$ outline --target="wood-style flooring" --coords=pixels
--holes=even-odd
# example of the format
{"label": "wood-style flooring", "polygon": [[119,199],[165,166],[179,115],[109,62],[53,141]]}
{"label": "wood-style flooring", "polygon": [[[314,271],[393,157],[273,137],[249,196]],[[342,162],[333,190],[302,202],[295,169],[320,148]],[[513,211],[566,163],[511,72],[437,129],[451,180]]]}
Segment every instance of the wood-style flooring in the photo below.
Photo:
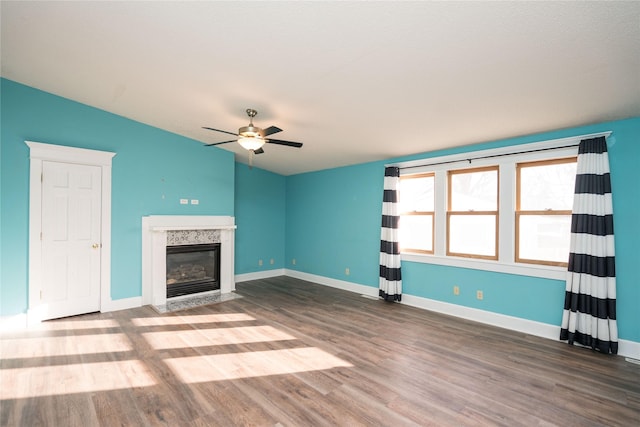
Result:
{"label": "wood-style flooring", "polygon": [[288,277],[281,277],[238,283],[236,292],[244,298],[162,315],[148,307],[48,321],[30,330],[2,334],[0,374],[0,421],[3,426],[428,426],[502,425],[507,426],[640,426],[640,366],[628,362],[622,357],[608,356],[549,340],[382,301]]}

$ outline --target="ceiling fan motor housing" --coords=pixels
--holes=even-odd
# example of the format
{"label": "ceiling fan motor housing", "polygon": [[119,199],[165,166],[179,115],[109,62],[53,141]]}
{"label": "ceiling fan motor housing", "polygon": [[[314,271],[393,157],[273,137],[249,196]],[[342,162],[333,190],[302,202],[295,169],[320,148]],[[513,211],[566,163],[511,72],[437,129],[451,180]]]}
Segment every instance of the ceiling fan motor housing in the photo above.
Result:
{"label": "ceiling fan motor housing", "polygon": [[[265,143],[269,143],[299,148],[302,147],[303,143],[274,139],[265,140],[265,137],[283,131],[276,126],[270,126],[265,129],[260,128],[253,125],[253,118],[258,114],[256,110],[247,108],[246,112],[250,120],[249,126],[240,127],[237,134],[223,130],[207,127],[203,127],[206,129],[227,134],[238,136],[237,142],[244,148],[256,154],[263,153],[262,147]],[[233,142],[233,140],[209,144],[206,146],[213,146]]]}
{"label": "ceiling fan motor housing", "polygon": [[250,125],[239,128],[238,134],[241,136],[250,138],[253,137],[264,137],[264,133],[262,129],[261,128]]}

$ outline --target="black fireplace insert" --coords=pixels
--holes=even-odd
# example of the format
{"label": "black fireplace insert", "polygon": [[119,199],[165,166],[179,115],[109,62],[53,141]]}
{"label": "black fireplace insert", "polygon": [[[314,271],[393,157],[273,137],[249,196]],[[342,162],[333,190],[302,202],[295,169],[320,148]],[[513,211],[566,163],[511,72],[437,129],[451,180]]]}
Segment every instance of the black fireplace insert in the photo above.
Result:
{"label": "black fireplace insert", "polygon": [[166,276],[167,298],[220,289],[220,243],[209,243],[205,244],[166,246]]}

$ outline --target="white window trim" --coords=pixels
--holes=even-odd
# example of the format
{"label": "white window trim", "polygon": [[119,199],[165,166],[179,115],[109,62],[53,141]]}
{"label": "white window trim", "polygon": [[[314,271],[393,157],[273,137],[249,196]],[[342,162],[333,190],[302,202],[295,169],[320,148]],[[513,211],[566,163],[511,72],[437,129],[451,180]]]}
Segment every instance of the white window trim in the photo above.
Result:
{"label": "white window trim", "polygon": [[[581,140],[603,136],[608,138],[612,131],[604,132],[486,150],[469,152],[446,156],[436,157],[393,164],[401,168],[401,175],[430,172],[435,172],[435,237],[434,254],[422,254],[406,252],[401,253],[403,261],[458,267],[559,280],[566,279],[566,267],[519,263],[515,263],[515,193],[515,163],[535,161],[574,156],[578,153],[578,145]],[[450,256],[446,256],[446,221],[447,171],[475,167],[490,166],[499,165],[500,194],[499,201],[499,259],[495,261]],[[486,156],[499,156],[501,157],[481,158]]]}

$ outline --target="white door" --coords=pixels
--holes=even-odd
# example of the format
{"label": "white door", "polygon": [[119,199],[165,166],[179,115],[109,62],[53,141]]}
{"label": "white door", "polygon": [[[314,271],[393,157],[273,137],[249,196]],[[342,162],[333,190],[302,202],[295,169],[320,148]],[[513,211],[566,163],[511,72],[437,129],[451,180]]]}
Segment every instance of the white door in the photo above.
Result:
{"label": "white door", "polygon": [[40,309],[44,320],[92,312],[100,310],[101,210],[101,167],[95,166],[45,161],[42,165],[42,234],[41,238],[42,270],[42,291],[40,295]]}

